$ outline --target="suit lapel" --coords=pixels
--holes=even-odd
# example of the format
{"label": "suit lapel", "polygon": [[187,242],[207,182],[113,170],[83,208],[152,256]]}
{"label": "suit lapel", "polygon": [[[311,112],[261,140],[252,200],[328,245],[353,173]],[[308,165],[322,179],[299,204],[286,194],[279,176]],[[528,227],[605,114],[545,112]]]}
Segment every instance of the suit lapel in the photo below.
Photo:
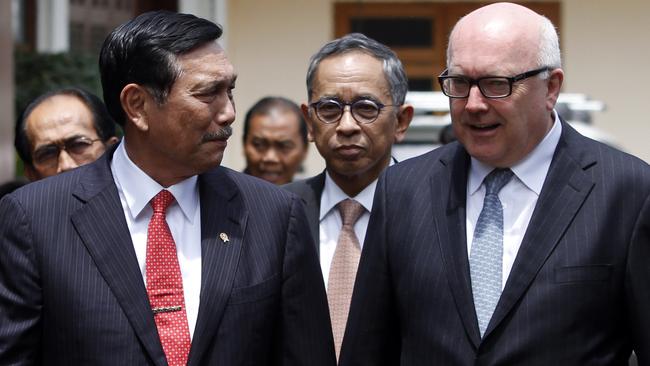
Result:
{"label": "suit lapel", "polygon": [[158,365],[165,365],[165,359],[151,311],[143,279],[139,267],[119,196],[109,166],[112,150],[91,166],[73,194],[85,204],[71,215],[71,219],[73,224],[102,276],[112,291],[140,341],[154,363]]}
{"label": "suit lapel", "polygon": [[202,258],[202,279],[199,311],[191,348],[189,360],[189,365],[198,365],[203,355],[213,341],[219,327],[220,320],[224,311],[232,289],[242,246],[248,216],[239,190],[233,181],[228,177],[223,168],[199,176],[199,183],[201,202],[201,236]]}
{"label": "suit lapel", "polygon": [[[443,165],[430,176],[430,186],[432,190],[433,216],[449,286],[467,334],[476,348],[480,341],[477,318],[475,313],[471,288],[465,230],[466,210],[466,192],[469,157],[465,151],[459,146],[439,161]],[[448,200],[440,199],[448,196]]]}
{"label": "suit lapel", "polygon": [[308,192],[303,199],[305,206],[308,221],[312,237],[316,246],[316,251],[319,255],[320,245],[319,235],[320,221],[320,208],[321,196],[324,188],[325,180],[325,172],[307,180],[306,183],[309,187]]}
{"label": "suit lapel", "polygon": [[568,124],[562,123],[563,132],[557,148],[545,182],[505,287],[486,332],[485,337],[499,324],[522,296],[558,243],[594,186],[594,181],[583,171],[589,166],[596,162],[592,159],[586,158],[578,151],[579,141],[579,135]]}

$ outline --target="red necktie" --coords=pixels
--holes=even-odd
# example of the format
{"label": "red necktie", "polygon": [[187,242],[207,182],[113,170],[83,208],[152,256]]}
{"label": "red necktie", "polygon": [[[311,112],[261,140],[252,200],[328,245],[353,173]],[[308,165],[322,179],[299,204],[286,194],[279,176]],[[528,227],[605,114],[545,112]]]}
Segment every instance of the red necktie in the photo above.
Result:
{"label": "red necktie", "polygon": [[169,366],[186,366],[191,343],[184,299],[182,278],[176,250],[176,246],[165,218],[165,211],[174,200],[173,194],[166,190],[162,190],[152,199],[151,204],[154,212],[150,221],[148,228],[146,255],[146,273],[147,291],[161,343]]}

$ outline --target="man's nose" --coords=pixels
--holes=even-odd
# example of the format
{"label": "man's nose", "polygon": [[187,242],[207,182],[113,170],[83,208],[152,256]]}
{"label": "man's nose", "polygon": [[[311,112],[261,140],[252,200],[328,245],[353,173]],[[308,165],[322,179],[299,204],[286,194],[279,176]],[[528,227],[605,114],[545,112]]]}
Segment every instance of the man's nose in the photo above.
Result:
{"label": "man's nose", "polygon": [[276,149],[274,148],[268,148],[263,155],[262,160],[263,162],[268,163],[276,163],[280,161],[280,158],[278,153]]}
{"label": "man's nose", "polygon": [[236,115],[234,101],[233,99],[228,98],[225,103],[222,109],[217,112],[216,118],[216,122],[220,125],[229,125],[233,123]]}
{"label": "man's nose", "polygon": [[351,107],[349,106],[345,106],[342,112],[342,114],[337,126],[337,132],[344,134],[351,134],[361,129],[358,123],[354,118],[352,114]]}
{"label": "man's nose", "polygon": [[57,170],[57,174],[73,169],[79,166],[79,165],[67,151],[62,149],[59,153],[58,159]]}
{"label": "man's nose", "polygon": [[489,107],[489,106],[485,97],[482,93],[477,85],[472,85],[465,105],[465,109],[472,113],[476,113],[486,111]]}

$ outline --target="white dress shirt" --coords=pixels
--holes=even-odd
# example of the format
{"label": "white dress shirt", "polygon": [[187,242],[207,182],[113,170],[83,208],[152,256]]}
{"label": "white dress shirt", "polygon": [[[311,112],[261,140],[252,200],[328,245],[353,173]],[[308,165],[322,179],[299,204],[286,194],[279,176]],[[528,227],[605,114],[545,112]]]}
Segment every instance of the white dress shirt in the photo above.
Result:
{"label": "white dress shirt", "polygon": [[330,268],[342,226],[342,222],[340,212],[336,206],[340,202],[348,198],[350,198],[360,203],[365,209],[365,210],[354,225],[354,230],[362,248],[366,232],[372,207],[377,180],[375,180],[354,197],[350,197],[335,183],[326,171],[325,185],[321,197],[319,222],[320,258],[320,262],[323,276],[326,287],[327,287]]}
{"label": "white dress shirt", "polygon": [[196,175],[169,187],[164,188],[150,177],[131,161],[125,150],[125,140],[123,139],[114,154],[111,164],[111,169],[119,194],[124,213],[142,275],[146,285],[146,251],[148,227],[153,211],[149,203],[151,199],[163,189],[170,191],[176,200],[166,210],[166,219],[175,243],[183,282],[183,286],[187,317],[191,338],[193,334],[198,313],[201,282],[201,231],[200,202]]}
{"label": "white dress shirt", "polygon": [[[560,138],[562,127],[556,111],[554,111],[555,120],[551,129],[540,143],[522,160],[510,168],[514,174],[513,178],[501,190],[498,195],[503,207],[503,222],[504,226],[503,243],[502,280],[502,289],[504,288],[531,218],[551,163],[553,155]],[[466,224],[467,246],[468,257],[471,250],[471,245],[477,221],[483,206],[485,187],[482,183],[484,179],[494,168],[482,163],[471,157],[471,162],[467,187],[467,205]]]}

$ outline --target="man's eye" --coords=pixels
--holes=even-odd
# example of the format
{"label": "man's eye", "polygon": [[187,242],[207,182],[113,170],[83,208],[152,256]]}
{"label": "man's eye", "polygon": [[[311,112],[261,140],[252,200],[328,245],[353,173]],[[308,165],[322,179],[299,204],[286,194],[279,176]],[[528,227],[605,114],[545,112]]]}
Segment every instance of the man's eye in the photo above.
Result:
{"label": "man's eye", "polygon": [[253,140],[252,143],[253,147],[257,149],[258,150],[264,150],[268,148],[268,144],[266,141],[260,140]]}
{"label": "man's eye", "polygon": [[279,143],[277,146],[278,150],[285,152],[288,152],[294,149],[295,146],[296,145],[291,142],[287,142],[283,143]]}
{"label": "man's eye", "polygon": [[53,147],[45,147],[38,150],[34,153],[34,160],[38,161],[39,162],[43,162],[54,158],[57,157],[59,150],[57,147],[51,146]]}

